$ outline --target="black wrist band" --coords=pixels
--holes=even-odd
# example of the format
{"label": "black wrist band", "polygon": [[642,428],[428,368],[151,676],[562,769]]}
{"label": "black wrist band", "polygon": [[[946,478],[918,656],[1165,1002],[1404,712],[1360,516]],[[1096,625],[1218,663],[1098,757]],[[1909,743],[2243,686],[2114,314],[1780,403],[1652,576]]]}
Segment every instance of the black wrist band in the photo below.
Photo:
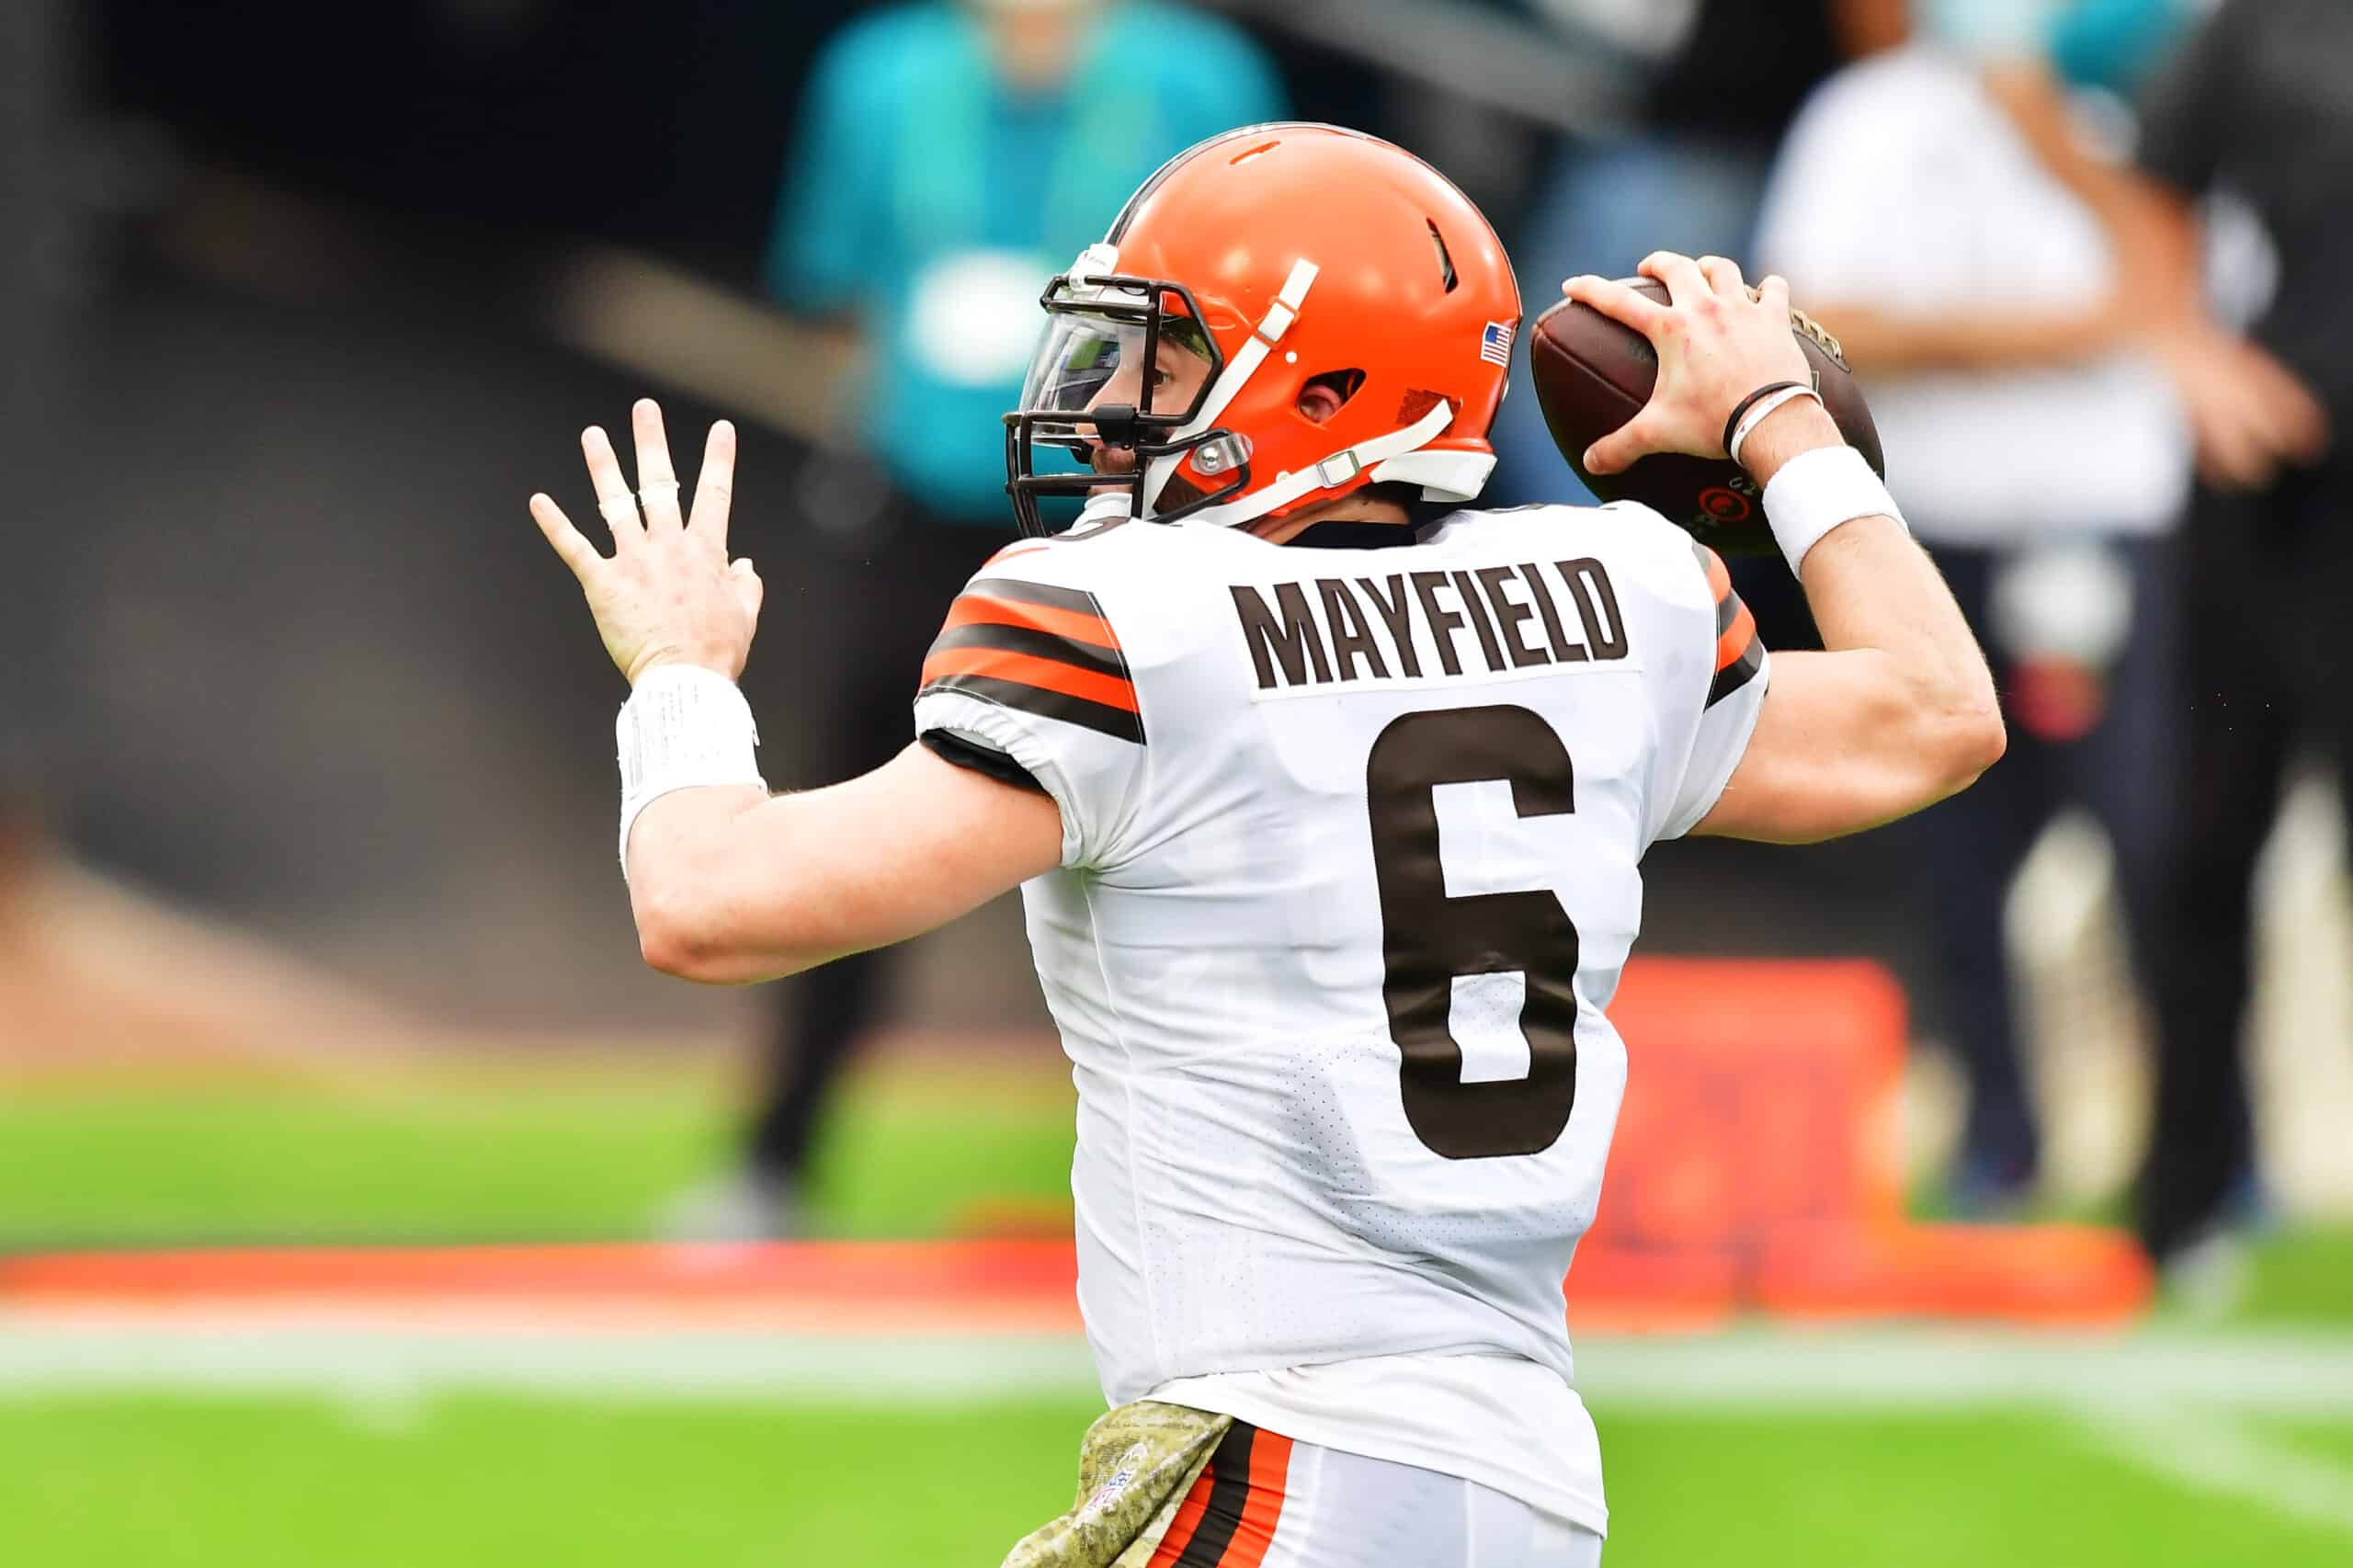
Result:
{"label": "black wrist band", "polygon": [[1779,392],[1792,389],[1811,390],[1811,382],[1783,381],[1760,386],[1742,399],[1733,408],[1725,425],[1721,443],[1729,456],[1733,440],[1742,418],[1753,405],[1761,400]]}

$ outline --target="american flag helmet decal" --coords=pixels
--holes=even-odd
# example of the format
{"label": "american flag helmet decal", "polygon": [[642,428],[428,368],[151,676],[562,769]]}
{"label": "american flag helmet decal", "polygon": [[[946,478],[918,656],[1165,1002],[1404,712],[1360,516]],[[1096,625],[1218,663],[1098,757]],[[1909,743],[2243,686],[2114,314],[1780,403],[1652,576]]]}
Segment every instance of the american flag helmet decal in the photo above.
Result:
{"label": "american flag helmet decal", "polygon": [[1499,366],[1507,366],[1517,324],[1510,322],[1489,322],[1483,326],[1478,356],[1483,360]]}

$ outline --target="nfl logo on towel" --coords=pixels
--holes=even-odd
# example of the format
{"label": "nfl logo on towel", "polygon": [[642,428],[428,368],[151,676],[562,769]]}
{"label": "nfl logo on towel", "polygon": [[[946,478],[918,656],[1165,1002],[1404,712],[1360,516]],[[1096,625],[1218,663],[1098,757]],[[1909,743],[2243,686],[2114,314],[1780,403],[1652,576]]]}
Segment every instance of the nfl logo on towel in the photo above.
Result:
{"label": "nfl logo on towel", "polygon": [[1509,322],[1491,322],[1484,325],[1478,356],[1483,360],[1500,366],[1507,366],[1517,324]]}

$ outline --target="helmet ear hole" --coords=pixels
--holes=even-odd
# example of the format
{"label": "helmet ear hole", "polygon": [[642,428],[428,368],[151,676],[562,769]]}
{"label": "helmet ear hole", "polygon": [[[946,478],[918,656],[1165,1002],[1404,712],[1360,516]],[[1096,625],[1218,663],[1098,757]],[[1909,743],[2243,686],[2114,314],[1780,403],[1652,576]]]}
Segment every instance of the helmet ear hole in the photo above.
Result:
{"label": "helmet ear hole", "polygon": [[1299,411],[1314,423],[1324,423],[1338,413],[1361,389],[1366,380],[1366,372],[1359,368],[1321,373],[1308,379],[1302,386],[1297,403]]}

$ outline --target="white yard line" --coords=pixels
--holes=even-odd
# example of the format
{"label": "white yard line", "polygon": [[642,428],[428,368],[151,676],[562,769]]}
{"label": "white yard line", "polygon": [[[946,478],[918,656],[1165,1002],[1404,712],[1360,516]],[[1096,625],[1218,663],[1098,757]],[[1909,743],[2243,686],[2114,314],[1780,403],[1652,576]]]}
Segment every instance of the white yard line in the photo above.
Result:
{"label": "white yard line", "polygon": [[95,1323],[0,1312],[0,1396],[89,1391],[313,1392],[362,1396],[473,1391],[669,1402],[812,1400],[881,1405],[987,1400],[1024,1395],[1052,1399],[1099,1395],[1085,1342],[1063,1336],[930,1337],[787,1335],[726,1331],[657,1332],[375,1329],[343,1325]]}
{"label": "white yard line", "polygon": [[[1076,1337],[792,1335],[727,1329],[379,1325],[344,1322],[0,1311],[0,1397],[104,1391],[319,1392],[362,1394],[478,1391],[672,1401],[822,1399],[883,1405],[1017,1397],[1086,1398],[1097,1394],[1091,1359]],[[1888,1411],[2040,1407],[2067,1411],[2199,1407],[2353,1418],[2353,1336],[2159,1332],[2102,1337],[1976,1331],[1870,1329],[1833,1334],[1757,1330],[1698,1339],[1587,1339],[1579,1346],[1578,1387],[1596,1409]]]}
{"label": "white yard line", "polygon": [[1878,1328],[1837,1333],[1758,1330],[1705,1339],[1590,1342],[1579,1347],[1577,1384],[1589,1403],[1646,1407],[1904,1412],[1928,1409],[2109,1406],[2129,1400],[2353,1416],[2353,1337],[2298,1334],[2146,1332],[2125,1335],[2081,1335],[1982,1330]]}
{"label": "white yard line", "polygon": [[2260,1437],[2240,1422],[2216,1411],[2127,1404],[2086,1409],[2080,1416],[2099,1451],[2205,1492],[2258,1505],[2268,1511],[2353,1533],[2353,1471]]}
{"label": "white yard line", "polygon": [[[703,1328],[455,1324],[424,1326],[283,1316],[268,1321],[173,1312],[0,1312],[0,1398],[160,1392],[321,1395],[344,1403],[359,1421],[398,1428],[415,1423],[420,1401],[442,1393],[487,1392],[654,1403],[828,1402],[900,1407],[1008,1399],[1088,1400],[1099,1395],[1084,1341],[1064,1335],[805,1335]],[[1756,1329],[1699,1339],[1587,1337],[1579,1346],[1579,1390],[1597,1411],[1928,1412],[2039,1408],[2077,1422],[2103,1453],[2211,1494],[2230,1496],[2287,1517],[2353,1533],[2353,1471],[2265,1440],[2238,1418],[2257,1414],[2353,1418],[2353,1336],[2156,1331],[2124,1336],[2052,1335],[1986,1330],[1873,1329],[1837,1333]]]}

